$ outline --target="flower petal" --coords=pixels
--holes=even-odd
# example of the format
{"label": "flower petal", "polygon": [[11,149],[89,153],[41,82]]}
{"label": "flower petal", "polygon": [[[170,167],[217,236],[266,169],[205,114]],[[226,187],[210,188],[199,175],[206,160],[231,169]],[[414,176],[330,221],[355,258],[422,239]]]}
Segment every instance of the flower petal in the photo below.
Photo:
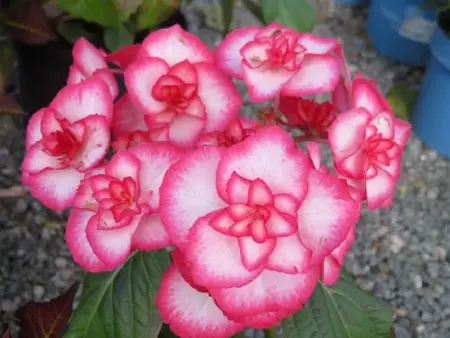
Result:
{"label": "flower petal", "polygon": [[105,265],[97,256],[93,251],[87,239],[86,232],[86,228],[89,221],[95,214],[88,210],[74,208],[71,213],[68,220],[65,234],[65,238],[73,259],[79,265],[85,270],[91,272],[98,272],[107,271],[108,269]]}
{"label": "flower petal", "polygon": [[183,149],[187,149],[192,148],[197,141],[205,125],[205,121],[197,117],[185,114],[175,116],[169,127],[169,138],[171,143]]}
{"label": "flower petal", "polygon": [[112,119],[113,101],[107,85],[103,80],[98,77],[92,77],[80,83],[69,85],[60,90],[48,107],[51,108],[57,112],[57,118],[66,119],[71,123],[75,122],[91,115],[100,115],[106,117],[106,118],[110,124]]}
{"label": "flower petal", "polygon": [[379,113],[383,111],[387,111],[391,112],[392,110],[388,102],[384,98],[376,86],[376,83],[373,81],[365,79],[360,75],[353,81],[352,88],[352,100],[351,104],[353,108],[364,108],[374,116]]}
{"label": "flower petal", "polygon": [[26,150],[28,150],[32,145],[36,143],[42,139],[41,126],[42,119],[44,114],[44,111],[48,108],[43,108],[33,114],[32,115],[28,123],[26,131],[26,140],[25,142],[26,146]]}
{"label": "flower petal", "polygon": [[209,49],[198,37],[191,33],[185,31],[177,24],[165,29],[160,29],[149,34],[143,42],[139,53],[138,58],[149,57],[156,57],[164,60],[171,66],[185,60],[187,60],[192,63],[199,62],[213,62],[213,57],[211,52]]}
{"label": "flower petal", "polygon": [[321,279],[324,285],[326,286],[330,286],[336,284],[339,279],[340,275],[341,267],[338,263],[335,258],[331,256],[327,256],[324,261],[323,264],[321,274]]}
{"label": "flower petal", "polygon": [[219,165],[217,172],[217,189],[220,195],[224,200],[228,200],[226,189],[228,181],[234,171],[242,177],[250,180],[261,179],[270,189],[274,195],[282,193],[290,194],[297,199],[301,201],[306,193],[306,181],[307,174],[311,167],[308,160],[305,155],[296,148],[291,137],[285,132],[281,128],[272,126],[259,129],[256,133],[250,136],[243,141],[227,149]]}
{"label": "flower petal", "polygon": [[112,132],[115,138],[119,137],[123,135],[137,131],[147,131],[147,127],[144,120],[144,116],[142,112],[138,110],[138,109],[131,99],[130,95],[126,92],[114,105],[112,127],[111,126]]}
{"label": "flower petal", "polygon": [[91,187],[91,182],[90,177],[97,175],[104,175],[105,170],[105,166],[99,166],[92,169],[88,172],[84,174],[84,178],[79,186],[75,196],[72,203],[72,208],[84,209],[89,210],[93,212],[98,212],[98,204],[97,200],[93,196],[93,191]]}
{"label": "flower petal", "polygon": [[72,53],[75,65],[78,67],[85,76],[92,76],[95,71],[103,68],[107,68],[107,64],[101,52],[85,38],[81,37],[75,43],[72,50]]}
{"label": "flower petal", "polygon": [[395,188],[396,180],[390,175],[385,170],[379,169],[377,175],[373,178],[366,181],[367,193],[367,205],[370,210],[374,210],[382,206],[384,201],[392,197],[395,192]]}
{"label": "flower petal", "polygon": [[143,58],[145,59],[140,59],[133,63],[124,73],[125,82],[130,96],[138,108],[145,114],[156,114],[161,112],[165,108],[165,104],[152,98],[152,89],[161,76],[165,75],[169,70],[169,65],[164,60],[156,58]]}
{"label": "flower petal", "polygon": [[172,264],[165,273],[162,278],[159,291],[155,301],[156,306],[159,308],[161,317],[164,322],[169,324],[171,332],[182,338],[208,338],[212,337],[219,338],[228,338],[245,328],[242,324],[238,324],[228,319],[218,307],[208,293],[200,292],[190,286],[183,278],[176,266]]}
{"label": "flower petal", "polygon": [[216,172],[218,164],[223,152],[221,149],[214,147],[206,147],[201,149],[194,151],[174,165],[167,171],[160,189],[160,212],[162,220],[170,237],[172,242],[177,246],[184,248],[188,243],[188,236],[189,230],[197,220],[213,211],[221,209],[225,207],[225,203],[221,200],[217,193],[216,186]]}
{"label": "flower petal", "polygon": [[47,153],[44,148],[44,144],[43,140],[39,141],[30,147],[25,155],[22,165],[22,170],[31,173],[37,173],[47,168],[60,169],[66,167],[63,162],[60,161],[58,157],[55,157],[48,154]]}
{"label": "flower petal", "polygon": [[106,167],[106,175],[117,179],[122,180],[127,177],[131,177],[133,180],[138,181],[139,176],[139,172],[141,164],[138,158],[129,152],[121,152],[113,156],[113,157]]}
{"label": "flower petal", "polygon": [[298,42],[304,47],[305,47],[308,54],[325,54],[330,52],[338,46],[339,42],[336,38],[321,37],[313,34],[306,33],[302,33],[298,38]]}
{"label": "flower petal", "polygon": [[334,90],[340,78],[340,70],[338,61],[334,57],[327,55],[306,55],[301,65],[299,72],[284,85],[281,94],[289,96],[300,96],[317,94],[327,92]]}
{"label": "flower petal", "polygon": [[394,122],[394,141],[399,145],[401,150],[403,150],[405,146],[408,141],[411,129],[411,124],[405,121],[403,121],[399,119],[395,119]]}
{"label": "flower petal", "polygon": [[145,251],[156,250],[166,247],[170,245],[169,237],[161,221],[159,214],[155,213],[156,214],[147,214],[142,217],[132,238],[132,248]]}
{"label": "flower petal", "polygon": [[145,200],[145,203],[149,203],[150,207],[154,210],[159,209],[160,196],[159,191],[165,175],[168,169],[181,158],[181,152],[173,146],[167,143],[146,143],[129,148],[128,152],[136,157],[140,161],[139,180],[141,194],[146,196],[151,193],[150,198]]}
{"label": "flower petal", "polygon": [[285,318],[289,316],[289,313],[284,311],[279,311],[275,312],[267,312],[251,316],[235,316],[228,314],[226,314],[228,318],[232,319],[235,322],[242,324],[246,327],[250,327],[254,329],[263,329],[272,328],[276,326]]}
{"label": "flower petal", "polygon": [[277,239],[277,243],[267,262],[267,269],[268,269],[289,274],[294,274],[306,272],[310,265],[310,261],[312,254],[311,250],[304,247],[299,238],[298,234],[294,234],[287,237],[281,237]]}
{"label": "flower petal", "polygon": [[330,146],[336,161],[338,162],[353,154],[360,149],[361,145],[364,140],[365,136],[366,127],[372,117],[367,110],[357,108],[344,113],[340,114],[332,124],[329,129],[329,138]]}
{"label": "flower petal", "polygon": [[133,44],[124,47],[116,51],[109,54],[105,57],[105,60],[114,64],[118,66],[123,69],[127,68],[134,62],[139,51],[141,46],[140,44]]}
{"label": "flower petal", "polygon": [[298,311],[305,302],[310,298],[314,291],[318,282],[320,272],[320,268],[313,268],[304,274],[288,274],[266,270],[261,273],[255,280],[241,287],[225,288],[218,288],[210,289],[210,293],[216,301],[219,307],[226,313],[230,313],[234,315],[240,315],[244,317],[261,314],[266,312],[281,311],[294,312]]}
{"label": "flower petal", "polygon": [[115,99],[119,93],[119,89],[118,84],[114,76],[110,70],[106,68],[102,69],[99,69],[92,75],[101,78],[108,86],[111,95],[113,99]]}
{"label": "flower petal", "polygon": [[214,55],[215,62],[219,69],[220,69],[229,76],[239,79],[243,79],[242,58],[240,51],[245,44],[253,40],[261,28],[256,26],[250,26],[248,27],[238,28],[230,32],[215,50]]}
{"label": "flower petal", "polygon": [[80,68],[75,65],[71,65],[69,69],[69,73],[67,81],[67,84],[75,84],[79,83],[83,81],[87,78],[80,69]]}
{"label": "flower petal", "polygon": [[306,146],[308,153],[309,156],[312,162],[315,169],[319,170],[321,166],[321,150],[320,145],[316,142],[309,142]]}
{"label": "flower petal", "polygon": [[94,252],[110,271],[117,268],[124,263],[132,251],[131,240],[140,220],[140,217],[136,217],[127,225],[114,229],[101,229],[98,224],[101,220],[99,214],[97,214],[91,218],[86,228],[87,239]]}
{"label": "flower petal", "polygon": [[248,271],[241,261],[241,256],[237,239],[220,233],[216,231],[211,227],[210,223],[212,216],[210,215],[198,220],[191,229],[189,235],[189,243],[186,252],[186,258],[192,263],[191,270],[192,277],[195,283],[207,287],[219,288],[240,287],[250,282],[258,276],[262,269],[256,269],[252,271]]}
{"label": "flower petal", "polygon": [[311,265],[317,264],[322,260],[342,243],[346,237],[351,227],[357,222],[359,215],[359,209],[358,205],[351,197],[348,192],[346,184],[331,175],[315,171],[310,173],[308,180],[309,190],[298,212],[299,235],[304,246],[312,251]]}
{"label": "flower petal", "polygon": [[283,68],[276,69],[264,68],[266,67],[251,68],[247,65],[243,63],[242,67],[244,80],[247,86],[249,96],[252,102],[258,103],[268,101],[278,95],[284,86],[296,75],[296,71],[290,71]]}
{"label": "flower petal", "polygon": [[243,102],[242,98],[232,81],[223,74],[217,70],[213,64],[200,63],[195,65],[197,71],[198,81],[198,94],[203,105],[204,105],[207,117],[207,121],[204,132],[220,131],[224,130],[238,115]]}
{"label": "flower petal", "polygon": [[246,269],[250,271],[258,270],[258,269],[266,267],[267,261],[274,249],[276,244],[276,239],[268,239],[262,243],[258,243],[253,240],[252,237],[238,237],[239,248],[241,255],[242,262]]}
{"label": "flower petal", "polygon": [[83,174],[72,168],[66,168],[64,169],[45,169],[38,173],[30,174],[27,179],[27,183],[30,189],[32,195],[41,201],[47,207],[57,211],[62,211],[70,207],[77,190],[84,176]]}
{"label": "flower petal", "polygon": [[104,158],[109,148],[110,138],[110,130],[107,119],[105,117],[97,115],[91,115],[74,124],[83,124],[85,132],[83,138],[80,150],[75,157],[71,160],[71,164],[80,171],[85,171],[99,164]]}

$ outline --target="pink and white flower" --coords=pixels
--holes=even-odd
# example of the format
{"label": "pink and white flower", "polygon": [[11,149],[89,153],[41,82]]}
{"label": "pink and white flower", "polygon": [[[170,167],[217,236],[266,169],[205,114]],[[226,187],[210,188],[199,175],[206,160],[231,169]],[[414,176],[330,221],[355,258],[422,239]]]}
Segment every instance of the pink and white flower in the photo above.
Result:
{"label": "pink and white flower", "polygon": [[168,134],[169,141],[177,146],[185,149],[194,146],[201,134],[216,131],[221,131],[226,128],[228,124],[236,118],[242,104],[242,99],[230,79],[217,70],[213,64],[204,62],[198,63],[192,63],[186,60],[171,66],[168,62],[159,58],[149,57],[139,59],[125,71],[125,80],[131,97],[139,110],[143,112],[148,126],[160,129]]}
{"label": "pink and white flower", "polygon": [[344,241],[351,227],[357,220],[357,205],[347,192],[346,185],[337,178],[313,169],[308,159],[295,145],[290,136],[278,127],[266,127],[258,130],[241,142],[228,148],[206,147],[192,152],[169,169],[161,187],[161,217],[171,240],[186,255],[192,279],[196,284],[207,288],[219,307],[234,321],[243,316],[257,325],[259,316],[267,321],[266,313],[295,313],[308,299],[314,290],[320,274],[320,266],[325,258]]}
{"label": "pink and white flower", "polygon": [[339,115],[329,130],[329,140],[337,169],[341,176],[349,179],[353,187],[356,180],[358,186],[363,186],[362,193],[366,196],[369,210],[390,207],[395,191],[395,185],[401,174],[401,156],[408,139],[411,127],[409,123],[395,117],[390,106],[377,89],[373,82],[359,77],[353,81],[352,90],[352,109]]}
{"label": "pink and white flower", "polygon": [[236,333],[245,329],[244,325],[234,322],[228,318],[218,306],[207,290],[193,285],[190,281],[189,272],[177,263],[181,261],[174,261],[177,262],[171,265],[162,277],[160,288],[155,303],[159,309],[161,318],[164,322],[168,323],[172,332],[181,337],[210,338],[208,337],[228,338],[232,336]]}
{"label": "pink and white flower", "polygon": [[27,128],[27,151],[22,166],[23,183],[28,185],[32,194],[48,207],[58,211],[62,211],[70,206],[77,189],[86,172],[100,163],[109,149],[110,136],[113,102],[107,86],[100,78],[90,78],[81,83],[67,86],[61,90],[47,108],[42,109],[34,114]]}
{"label": "pink and white flower", "polygon": [[111,96],[115,99],[119,91],[118,85],[105,59],[105,55],[102,50],[98,49],[83,37],[78,39],[72,50],[73,59],[73,63],[70,69],[67,84],[76,84],[95,75],[103,79],[108,86]]}
{"label": "pink and white flower", "polygon": [[340,65],[337,58],[330,54],[340,45],[336,39],[318,37],[311,34],[303,34],[282,26],[275,22],[270,25],[262,28],[254,26],[237,29],[231,32],[217,48],[215,52],[215,59],[217,66],[230,76],[244,80],[247,86],[250,97],[254,102],[263,102],[271,99],[280,94],[288,96],[303,96],[332,91],[339,81],[340,75]]}
{"label": "pink and white flower", "polygon": [[134,249],[145,250],[155,250],[166,247],[170,244],[169,238],[161,222],[159,214],[159,189],[164,176],[168,168],[180,158],[180,153],[176,148],[168,144],[160,143],[147,143],[130,148],[115,155],[103,170],[97,170],[89,174],[83,182],[78,191],[73,203],[74,208],[69,218],[66,231],[66,239],[73,257],[76,262],[86,270],[92,272],[108,270],[112,270],[120,266]]}
{"label": "pink and white flower", "polygon": [[[344,263],[345,257],[352,245],[355,239],[356,223],[352,224],[344,241],[325,258],[322,264],[321,277],[323,284],[328,286],[334,284],[339,280],[341,269]],[[329,170],[321,163],[322,159],[321,149],[319,144],[311,141],[306,147],[312,164],[315,169],[323,173],[329,173]],[[357,206],[357,211],[355,212],[358,216],[360,213],[360,207],[361,197],[358,190],[351,186],[343,179],[343,182],[347,183],[347,188],[350,195],[355,201]]]}

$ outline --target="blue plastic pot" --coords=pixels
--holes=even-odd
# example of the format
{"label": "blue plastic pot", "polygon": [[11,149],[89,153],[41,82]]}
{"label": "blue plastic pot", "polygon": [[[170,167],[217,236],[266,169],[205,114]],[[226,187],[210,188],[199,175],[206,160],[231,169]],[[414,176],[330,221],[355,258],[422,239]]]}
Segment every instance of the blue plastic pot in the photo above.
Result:
{"label": "blue plastic pot", "polygon": [[335,3],[339,5],[349,5],[358,6],[367,5],[369,4],[371,0],[335,0]]}
{"label": "blue plastic pot", "polygon": [[415,133],[425,144],[434,149],[442,155],[450,158],[450,116],[449,112],[450,102],[450,38],[439,28],[434,35],[431,44],[431,56],[427,66],[425,77],[423,81],[419,97],[413,112],[412,125]]}
{"label": "blue plastic pot", "polygon": [[367,31],[376,50],[382,55],[391,59],[407,64],[417,66],[425,66],[429,56],[429,44],[434,32],[436,29],[436,19],[434,9],[423,10],[421,6],[427,1],[425,0],[372,0],[369,10],[369,14],[367,24]]}

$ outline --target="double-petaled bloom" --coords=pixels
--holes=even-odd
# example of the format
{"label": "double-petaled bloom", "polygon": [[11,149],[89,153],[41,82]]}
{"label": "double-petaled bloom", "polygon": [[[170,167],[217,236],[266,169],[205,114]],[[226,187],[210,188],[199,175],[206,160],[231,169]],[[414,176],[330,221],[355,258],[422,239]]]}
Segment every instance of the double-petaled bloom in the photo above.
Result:
{"label": "double-petaled bloom", "polygon": [[94,272],[116,269],[125,261],[132,251],[137,249],[146,251],[155,250],[169,246],[169,238],[161,222],[159,214],[159,189],[166,171],[174,163],[180,159],[180,151],[172,145],[165,143],[147,143],[132,147],[115,155],[109,163],[90,172],[83,181],[74,199],[73,208],[68,221],[66,232],[66,240],[75,261],[86,270]]}
{"label": "double-petaled bloom", "polygon": [[137,60],[130,65],[125,72],[125,80],[129,94],[137,108],[144,114],[144,119],[149,130],[156,130],[163,135],[172,143],[181,148],[186,149],[193,147],[202,133],[221,131],[226,128],[228,124],[236,118],[242,104],[242,100],[231,80],[222,73],[214,66],[212,53],[199,39],[192,34],[184,31],[178,25],[151,34],[144,40],[137,56]]}
{"label": "double-petaled bloom", "polygon": [[[158,302],[164,320],[168,321],[176,334],[181,334],[180,327],[193,336],[207,337],[202,328],[220,335],[221,330],[231,331],[247,326],[264,328],[274,325],[283,318],[299,310],[312,294],[321,275],[324,262],[347,238],[359,216],[359,205],[348,192],[346,183],[322,170],[316,170],[306,155],[296,147],[291,137],[278,127],[262,127],[237,144],[227,147],[204,147],[192,152],[168,170],[160,190],[160,214],[171,242],[178,247],[188,268],[183,273],[177,263],[163,280]],[[174,298],[172,294],[176,285],[183,285]],[[189,303],[189,311],[184,310]],[[211,311],[202,311],[207,307]]]}
{"label": "double-petaled bloom", "polygon": [[390,207],[394,196],[396,183],[401,174],[401,156],[408,140],[411,127],[409,123],[396,118],[390,106],[378,90],[374,82],[357,76],[352,85],[351,98],[349,110],[339,115],[330,128],[329,133],[329,141],[335,162],[336,170],[342,178],[348,179],[350,185],[360,190],[361,194],[366,198],[369,209]]}
{"label": "double-petaled bloom", "polygon": [[309,34],[298,32],[275,23],[265,27],[251,27],[239,28],[228,34],[224,40],[217,48],[215,52],[215,60],[218,67],[230,76],[239,79],[243,79],[246,84],[251,99],[255,102],[263,102],[274,98],[279,94],[289,96],[299,96],[310,95],[334,90],[340,78],[340,64],[336,52],[340,47],[338,40],[330,38],[324,38]]}
{"label": "double-petaled bloom", "polygon": [[68,85],[60,91],[48,107],[42,109],[35,113],[27,126],[26,145],[27,151],[22,166],[22,172],[23,182],[29,186],[31,193],[49,208],[60,211],[70,207],[78,187],[86,172],[95,167],[103,160],[109,148],[110,138],[110,127],[112,118],[113,102],[107,85],[100,76],[96,75],[77,84]]}

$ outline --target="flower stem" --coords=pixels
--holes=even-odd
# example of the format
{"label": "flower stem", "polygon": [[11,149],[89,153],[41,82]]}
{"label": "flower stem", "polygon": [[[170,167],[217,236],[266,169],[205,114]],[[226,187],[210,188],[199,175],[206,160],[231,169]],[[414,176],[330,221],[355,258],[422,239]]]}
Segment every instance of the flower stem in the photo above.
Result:
{"label": "flower stem", "polygon": [[265,332],[265,338],[278,338],[278,335],[277,328],[269,328],[271,329],[266,329]]}

